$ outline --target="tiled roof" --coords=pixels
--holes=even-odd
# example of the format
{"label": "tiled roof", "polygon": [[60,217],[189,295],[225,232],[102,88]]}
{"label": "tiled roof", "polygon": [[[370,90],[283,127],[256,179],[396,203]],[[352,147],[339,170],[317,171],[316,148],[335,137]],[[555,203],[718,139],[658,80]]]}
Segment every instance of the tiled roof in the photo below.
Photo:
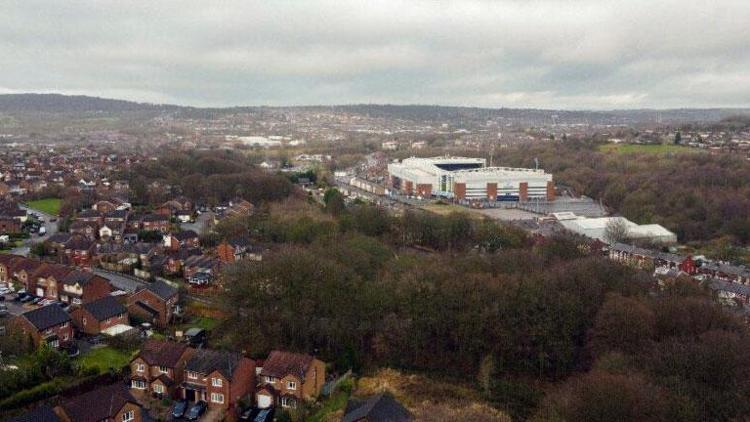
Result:
{"label": "tiled roof", "polygon": [[86,310],[99,321],[102,321],[107,319],[127,312],[126,308],[113,296],[106,296],[106,297],[84,304],[83,307]]}
{"label": "tiled roof", "polygon": [[71,320],[70,316],[57,304],[52,304],[26,312],[20,315],[30,322],[37,330],[42,331],[54,326],[56,326]]}
{"label": "tiled roof", "polygon": [[150,365],[154,365],[165,366],[173,369],[177,364],[179,360],[188,348],[186,344],[174,342],[150,339],[145,342],[141,348],[138,356]]}
{"label": "tiled roof", "polygon": [[112,420],[121,409],[128,403],[138,404],[132,396],[124,384],[118,383],[103,387],[75,397],[62,404],[62,407],[71,420],[77,422],[96,422],[106,420]]}
{"label": "tiled roof", "polygon": [[189,371],[207,375],[214,371],[217,371],[230,380],[243,357],[239,353],[204,349],[199,349],[195,353],[187,363],[185,369]]}
{"label": "tiled roof", "polygon": [[310,364],[314,358],[309,355],[280,351],[272,351],[264,363],[261,373],[261,375],[282,378],[289,374],[294,375],[303,380]]}

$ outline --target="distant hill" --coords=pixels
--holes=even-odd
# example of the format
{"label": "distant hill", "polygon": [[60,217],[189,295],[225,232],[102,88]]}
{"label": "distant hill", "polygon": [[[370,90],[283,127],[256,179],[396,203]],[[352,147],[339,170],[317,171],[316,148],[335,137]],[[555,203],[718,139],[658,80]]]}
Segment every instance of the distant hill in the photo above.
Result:
{"label": "distant hill", "polygon": [[86,96],[72,96],[57,94],[8,94],[0,96],[0,112],[11,113],[25,112],[46,113],[67,113],[98,112],[117,113],[122,112],[172,110],[177,109],[177,106],[151,104]]}
{"label": "distant hill", "polygon": [[143,103],[86,96],[72,96],[57,94],[0,94],[0,113],[10,114],[27,113],[73,114],[80,113],[136,113],[152,115],[167,112],[176,114],[182,117],[205,118],[211,119],[225,114],[243,112],[259,112],[264,110],[287,111],[315,111],[364,115],[375,118],[406,120],[418,122],[481,122],[491,119],[505,120],[509,123],[533,126],[555,124],[616,124],[665,123],[680,124],[694,122],[717,122],[730,117],[750,115],[750,109],[690,109],[654,110],[647,109],[590,111],[507,108],[486,108],[420,105],[399,105],[357,104],[352,105],[275,107],[258,106],[215,108],[203,108]]}

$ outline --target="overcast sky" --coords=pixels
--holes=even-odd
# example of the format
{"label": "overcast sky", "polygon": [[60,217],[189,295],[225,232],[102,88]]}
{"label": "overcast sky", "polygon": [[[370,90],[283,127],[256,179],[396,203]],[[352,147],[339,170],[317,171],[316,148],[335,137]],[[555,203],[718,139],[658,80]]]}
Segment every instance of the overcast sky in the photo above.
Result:
{"label": "overcast sky", "polygon": [[318,0],[214,1],[175,2],[164,0],[104,2],[5,0],[0,3],[0,92],[54,92],[92,95],[141,101],[202,106],[380,103],[588,109],[750,106],[750,0],[564,0],[390,1]]}

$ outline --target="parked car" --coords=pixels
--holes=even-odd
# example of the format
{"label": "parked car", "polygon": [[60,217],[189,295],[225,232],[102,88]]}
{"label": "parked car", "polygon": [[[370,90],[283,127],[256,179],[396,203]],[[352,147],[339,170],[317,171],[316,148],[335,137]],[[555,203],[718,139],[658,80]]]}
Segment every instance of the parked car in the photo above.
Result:
{"label": "parked car", "polygon": [[182,418],[185,414],[188,409],[188,405],[187,401],[183,400],[178,400],[174,405],[171,413],[173,418]]}
{"label": "parked car", "polygon": [[0,317],[2,317],[9,316],[10,314],[8,310],[7,305],[3,304],[0,304]]}
{"label": "parked car", "polygon": [[16,302],[20,302],[28,295],[25,293],[18,293],[13,297],[13,301]]}
{"label": "parked car", "polygon": [[35,297],[35,296],[28,294],[26,294],[21,300],[22,303],[28,303],[33,301],[38,298]]}
{"label": "parked car", "polygon": [[46,233],[46,228],[43,226],[41,226],[38,231],[38,235],[40,236],[44,236]]}
{"label": "parked car", "polygon": [[7,298],[3,295],[0,295],[0,301],[5,301],[6,299]]}
{"label": "parked car", "polygon": [[33,299],[31,301],[32,304],[38,304],[44,299],[41,297],[33,297]]}
{"label": "parked car", "polygon": [[0,295],[4,295],[10,293],[11,293],[11,289],[7,287],[0,287]]}
{"label": "parked car", "polygon": [[188,420],[198,420],[203,414],[207,408],[207,403],[203,401],[198,401],[186,412],[185,417]]}

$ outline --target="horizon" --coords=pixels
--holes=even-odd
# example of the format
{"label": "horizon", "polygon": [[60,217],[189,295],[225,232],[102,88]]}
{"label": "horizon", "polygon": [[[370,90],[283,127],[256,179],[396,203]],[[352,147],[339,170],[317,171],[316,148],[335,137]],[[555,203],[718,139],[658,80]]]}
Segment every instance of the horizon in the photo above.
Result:
{"label": "horizon", "polygon": [[750,106],[744,107],[690,107],[668,108],[650,108],[646,107],[636,108],[588,109],[582,108],[578,109],[556,108],[522,107],[487,107],[467,105],[462,105],[415,103],[411,104],[383,103],[357,103],[323,104],[272,105],[264,104],[242,104],[214,107],[210,106],[205,107],[188,104],[157,103],[133,99],[107,97],[83,94],[70,94],[59,92],[0,92],[0,97],[7,96],[41,95],[58,96],[73,98],[79,97],[110,101],[122,101],[141,105],[163,107],[173,107],[199,109],[210,109],[223,110],[237,108],[298,108],[376,106],[389,107],[431,107],[488,110],[501,110],[506,109],[513,110],[546,111],[578,112],[595,113],[648,111],[661,112],[687,110],[727,110],[750,111]]}

